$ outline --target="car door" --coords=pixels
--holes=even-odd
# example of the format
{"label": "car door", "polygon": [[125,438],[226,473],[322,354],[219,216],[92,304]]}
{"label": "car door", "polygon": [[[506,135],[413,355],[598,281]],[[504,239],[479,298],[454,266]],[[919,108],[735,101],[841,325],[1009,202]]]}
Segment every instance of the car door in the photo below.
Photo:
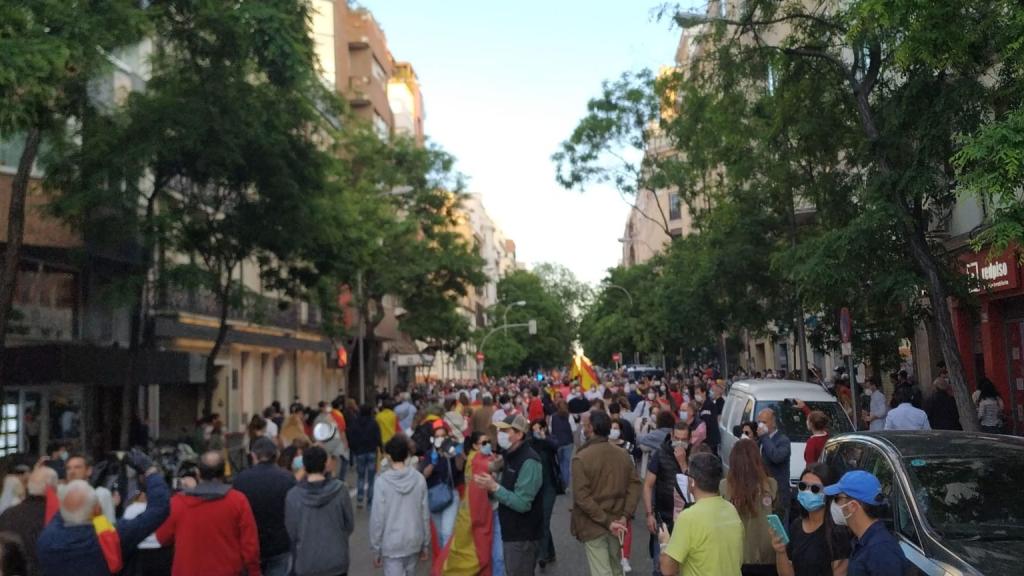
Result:
{"label": "car door", "polygon": [[719,422],[721,442],[720,450],[724,466],[728,469],[729,456],[732,448],[739,439],[733,429],[750,417],[754,408],[754,399],[743,392],[733,391],[727,399],[725,408]]}

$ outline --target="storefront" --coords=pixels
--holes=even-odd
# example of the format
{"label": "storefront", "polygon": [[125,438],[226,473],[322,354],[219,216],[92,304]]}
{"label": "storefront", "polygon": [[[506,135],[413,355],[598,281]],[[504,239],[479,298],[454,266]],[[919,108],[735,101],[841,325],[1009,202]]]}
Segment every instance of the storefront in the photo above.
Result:
{"label": "storefront", "polygon": [[988,249],[978,253],[971,252],[961,255],[960,260],[965,273],[978,281],[979,286],[974,289],[980,305],[976,318],[961,306],[955,309],[954,319],[957,339],[968,382],[974,390],[980,377],[985,376],[992,380],[1007,407],[1005,417],[1007,431],[1024,436],[1024,289],[1018,247],[1014,246],[999,255],[993,255]]}

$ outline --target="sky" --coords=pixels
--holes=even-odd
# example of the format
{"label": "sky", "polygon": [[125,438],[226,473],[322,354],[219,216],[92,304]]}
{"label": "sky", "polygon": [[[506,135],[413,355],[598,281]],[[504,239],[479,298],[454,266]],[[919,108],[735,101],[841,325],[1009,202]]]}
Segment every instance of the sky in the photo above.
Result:
{"label": "sky", "polygon": [[582,191],[562,189],[554,179],[555,165],[550,159],[586,112],[587,100],[599,94],[602,81],[617,78],[621,73],[672,64],[680,32],[666,21],[653,21],[651,11],[660,0],[364,0],[358,3],[372,11],[387,36],[388,46],[396,60],[411,62],[420,80],[424,98],[426,134],[458,159],[457,169],[468,178],[467,192],[480,193],[488,213],[517,245],[517,258],[528,265],[551,261],[567,266],[583,281],[597,283],[621,260],[621,239],[630,207],[613,188],[594,185]]}

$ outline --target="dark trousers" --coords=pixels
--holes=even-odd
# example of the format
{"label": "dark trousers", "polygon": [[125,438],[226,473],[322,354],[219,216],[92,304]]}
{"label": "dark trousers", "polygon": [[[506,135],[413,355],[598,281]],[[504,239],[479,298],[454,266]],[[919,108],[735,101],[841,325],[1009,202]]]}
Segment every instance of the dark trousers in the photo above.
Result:
{"label": "dark trousers", "polygon": [[529,541],[503,542],[503,549],[505,568],[505,576],[534,576],[537,562],[537,553],[539,545],[539,541],[535,540]]}
{"label": "dark trousers", "polygon": [[[661,576],[660,569],[660,546],[657,534],[651,534],[649,542],[649,552],[653,561],[652,576]],[[671,514],[666,516],[661,514],[656,514],[656,518],[658,522],[664,522],[670,534],[674,527],[674,523],[671,518]]]}
{"label": "dark trousers", "polygon": [[542,536],[538,553],[538,560],[547,561],[554,560],[556,555],[550,524],[551,518],[557,495],[553,486],[546,486],[542,489],[543,505],[543,523]]}

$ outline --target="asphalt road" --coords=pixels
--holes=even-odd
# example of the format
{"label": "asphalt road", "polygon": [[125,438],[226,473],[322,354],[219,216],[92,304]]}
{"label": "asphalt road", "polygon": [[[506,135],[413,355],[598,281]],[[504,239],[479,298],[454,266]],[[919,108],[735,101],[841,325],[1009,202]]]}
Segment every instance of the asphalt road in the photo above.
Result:
{"label": "asphalt road", "polygon": [[[551,528],[555,543],[557,562],[549,565],[542,572],[538,567],[537,574],[549,574],[563,576],[590,576],[583,545],[573,538],[569,529],[569,507],[571,503],[570,496],[559,496],[551,520]],[[355,532],[351,535],[349,545],[351,561],[349,575],[356,576],[382,574],[381,570],[373,568],[368,537],[369,510],[365,508],[361,509],[355,509],[356,523]],[[648,542],[649,534],[643,524],[642,513],[636,515],[633,528],[634,542],[630,560],[633,570],[629,575],[646,576],[651,574],[652,563],[648,555]],[[429,575],[429,563],[424,562],[419,566],[418,575]]]}

